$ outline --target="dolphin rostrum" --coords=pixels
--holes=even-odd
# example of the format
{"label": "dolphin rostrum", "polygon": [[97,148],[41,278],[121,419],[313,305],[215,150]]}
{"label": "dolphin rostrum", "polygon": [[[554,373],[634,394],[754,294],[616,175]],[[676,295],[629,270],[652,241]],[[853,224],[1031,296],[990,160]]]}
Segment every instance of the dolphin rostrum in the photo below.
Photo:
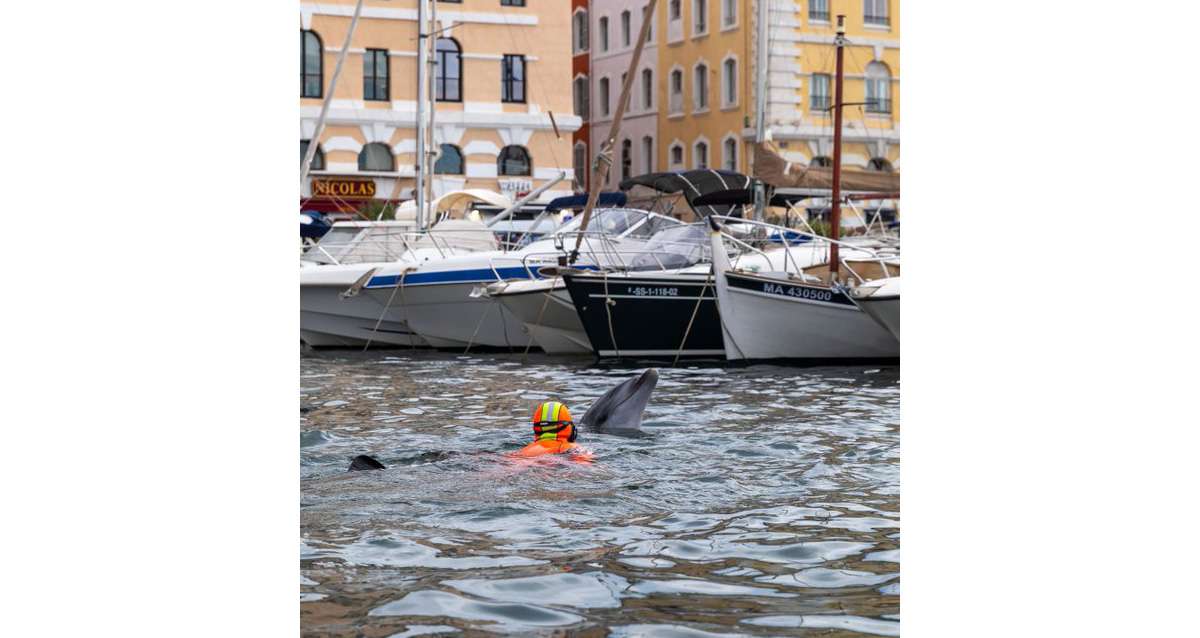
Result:
{"label": "dolphin rostrum", "polygon": [[580,424],[590,429],[615,433],[632,433],[639,432],[643,414],[658,380],[658,371],[653,368],[648,368],[639,376],[625,381],[611,389],[595,401],[580,419]]}
{"label": "dolphin rostrum", "polygon": [[361,471],[385,469],[384,465],[369,455],[357,455],[353,460],[347,471]]}

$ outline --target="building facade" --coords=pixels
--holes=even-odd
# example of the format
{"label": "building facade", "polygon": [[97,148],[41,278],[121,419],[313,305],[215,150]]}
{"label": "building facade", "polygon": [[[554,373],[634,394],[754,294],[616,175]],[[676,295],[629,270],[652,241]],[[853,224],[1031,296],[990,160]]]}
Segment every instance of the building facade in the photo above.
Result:
{"label": "building facade", "polygon": [[580,127],[573,133],[572,144],[575,191],[586,192],[590,173],[591,150],[590,141],[590,41],[589,0],[572,0],[572,87],[574,114],[582,119]]}
{"label": "building facade", "polygon": [[[582,120],[573,113],[572,94],[573,61],[563,53],[571,50],[571,0],[437,0],[436,5],[436,52],[431,61],[436,107],[432,129],[433,149],[439,153],[431,179],[434,196],[462,188],[484,188],[514,197],[540,186],[564,171],[569,175],[546,196],[571,193],[572,139]],[[416,176],[417,0],[366,0],[338,81],[307,184],[302,185],[302,198],[311,208],[356,206],[368,200],[393,201],[411,199]],[[329,0],[319,3],[301,3],[301,48],[300,126],[301,154],[310,141],[354,10],[355,0]]]}
{"label": "building facade", "polygon": [[[647,0],[591,0],[590,17],[592,29],[591,56],[591,148],[598,151],[610,132],[626,76],[629,72],[635,46],[643,24]],[[659,82],[657,40],[659,30],[652,15],[650,30],[636,69],[618,137],[612,151],[613,161],[604,190],[614,190],[623,179],[657,170],[659,96],[657,87]]]}
{"label": "building facade", "polygon": [[832,102],[835,68],[834,27],[837,13],[846,14],[847,45],[844,55],[843,165],[871,170],[898,170],[900,153],[898,0],[768,0],[769,59],[761,88],[757,81],[758,1],[716,0],[667,0],[659,16],[658,66],[666,79],[659,86],[658,134],[661,140],[657,161],[665,169],[723,168],[750,173],[758,92],[765,89],[767,133],[787,159],[800,165],[831,163],[833,131]]}

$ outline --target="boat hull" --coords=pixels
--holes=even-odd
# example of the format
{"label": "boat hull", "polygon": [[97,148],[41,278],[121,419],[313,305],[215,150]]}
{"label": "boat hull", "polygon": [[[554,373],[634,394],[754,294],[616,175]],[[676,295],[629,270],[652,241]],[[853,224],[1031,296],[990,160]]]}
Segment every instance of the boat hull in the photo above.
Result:
{"label": "boat hull", "polygon": [[861,310],[890,332],[896,339],[900,339],[900,299],[898,295],[894,296],[869,297],[854,299]]}
{"label": "boat hull", "polygon": [[602,275],[564,274],[577,313],[595,354],[600,357],[719,357],[724,355],[724,347],[715,300],[715,286],[706,274],[631,273]]}
{"label": "boat hull", "polygon": [[569,293],[564,285],[560,284],[552,288],[543,288],[517,292],[505,292],[494,296],[511,314],[521,321],[526,332],[536,345],[549,354],[588,354],[592,352],[592,348]]}
{"label": "boat hull", "polygon": [[383,347],[402,347],[425,346],[425,342],[404,322],[384,316],[384,305],[363,294],[342,298],[348,286],[338,285],[302,285],[300,289],[301,304],[300,321],[301,340],[313,347],[361,347],[368,344]]}
{"label": "boat hull", "polygon": [[786,359],[814,364],[835,363],[892,363],[898,360],[900,353],[899,341],[871,317],[859,309],[849,297],[840,291],[821,286],[799,284],[782,278],[727,271],[722,273],[724,280],[719,299],[726,355],[729,360]]}
{"label": "boat hull", "polygon": [[457,282],[455,283],[405,286],[399,291],[394,286],[389,288],[363,289],[363,294],[377,301],[384,300],[396,293],[385,317],[390,320],[401,321],[433,347],[449,349],[476,347],[517,349],[525,347],[528,337],[522,329],[522,323],[493,298],[472,295],[473,291],[489,282]]}

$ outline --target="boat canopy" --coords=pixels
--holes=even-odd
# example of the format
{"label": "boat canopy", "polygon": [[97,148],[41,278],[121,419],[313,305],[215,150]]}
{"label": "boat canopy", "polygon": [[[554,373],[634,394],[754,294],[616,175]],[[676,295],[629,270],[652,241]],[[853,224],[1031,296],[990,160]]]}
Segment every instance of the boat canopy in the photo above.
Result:
{"label": "boat canopy", "polygon": [[725,215],[729,214],[731,206],[708,205],[697,207],[694,200],[698,197],[712,192],[733,189],[748,189],[752,180],[744,174],[722,169],[694,169],[696,170],[649,173],[622,181],[619,186],[622,191],[627,191],[637,185],[645,186],[664,193],[681,193],[698,216],[705,217],[712,214]]}
{"label": "boat canopy", "polygon": [[[733,205],[737,206],[754,205],[754,193],[752,189],[731,189],[724,191],[717,191],[698,197],[694,203],[699,206],[714,205]],[[767,205],[773,207],[787,207],[818,195],[803,193],[782,193],[776,192],[770,194]]]}
{"label": "boat canopy", "polygon": [[[578,194],[555,198],[546,204],[545,211],[549,213],[565,209],[581,209],[587,205],[588,194]],[[624,207],[627,200],[626,194],[622,192],[601,192],[595,206],[604,207]]]}
{"label": "boat canopy", "polygon": [[[794,164],[781,156],[770,142],[756,144],[753,163],[753,174],[771,186],[795,188],[832,189],[833,181],[833,167],[819,167]],[[841,173],[841,189],[848,191],[865,191],[898,194],[900,190],[899,174],[894,172],[869,171],[843,167]]]}
{"label": "boat canopy", "polygon": [[630,270],[642,271],[685,268],[708,260],[711,252],[711,242],[709,238],[707,224],[702,223],[668,227],[658,231],[650,239],[644,248],[632,261]]}
{"label": "boat canopy", "polygon": [[314,211],[302,211],[300,214],[300,234],[301,238],[318,239],[328,232],[333,225],[324,214]]}

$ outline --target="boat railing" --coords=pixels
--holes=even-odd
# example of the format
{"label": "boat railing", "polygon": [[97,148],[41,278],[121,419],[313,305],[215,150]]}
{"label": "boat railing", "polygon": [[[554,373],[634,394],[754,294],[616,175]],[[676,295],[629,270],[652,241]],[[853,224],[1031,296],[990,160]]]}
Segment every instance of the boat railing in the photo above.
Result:
{"label": "boat railing", "polygon": [[[888,259],[894,258],[894,255],[881,255],[876,251],[866,246],[833,239],[815,234],[762,221],[714,215],[711,217],[725,224],[746,224],[777,231],[780,240],[784,246],[784,272],[788,272],[789,260],[794,265],[796,274],[803,274],[803,268],[791,253],[791,244],[788,239],[788,233],[806,236],[811,240],[805,243],[814,248],[818,244],[835,245],[858,254],[853,257],[839,256],[839,262],[860,284],[867,280],[850,265],[848,261],[878,263],[885,279],[891,278],[891,272],[888,267]],[[723,237],[743,246],[750,247],[750,244],[725,232],[721,232]],[[861,256],[861,252],[867,254],[865,259]],[[765,257],[765,253],[757,251]]]}
{"label": "boat railing", "polygon": [[324,259],[309,259],[309,261],[323,261],[334,265],[371,262],[390,262],[402,260],[404,255],[421,248],[432,248],[443,258],[466,251],[496,250],[505,247],[498,237],[493,244],[485,246],[481,242],[473,242],[480,245],[472,247],[470,242],[461,241],[465,237],[481,237],[485,231],[495,238],[496,234],[476,228],[457,228],[441,229],[433,228],[423,231],[408,229],[372,229],[342,242],[324,245],[317,243],[304,254],[313,256],[318,252]]}

